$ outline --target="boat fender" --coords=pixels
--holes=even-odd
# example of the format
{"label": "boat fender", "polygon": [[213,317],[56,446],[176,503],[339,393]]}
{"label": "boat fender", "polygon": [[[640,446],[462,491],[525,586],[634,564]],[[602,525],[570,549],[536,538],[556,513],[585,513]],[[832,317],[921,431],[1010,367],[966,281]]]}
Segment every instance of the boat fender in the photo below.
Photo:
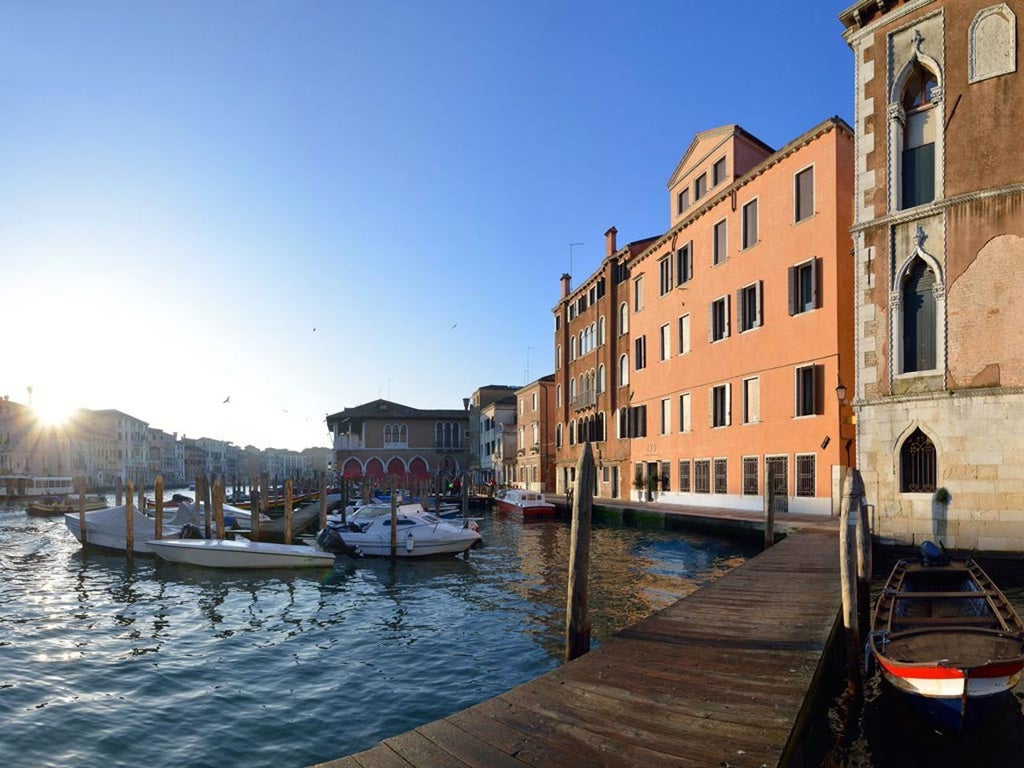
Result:
{"label": "boat fender", "polygon": [[405,544],[406,551],[411,553],[414,549],[415,545],[414,535],[410,532],[407,536]]}

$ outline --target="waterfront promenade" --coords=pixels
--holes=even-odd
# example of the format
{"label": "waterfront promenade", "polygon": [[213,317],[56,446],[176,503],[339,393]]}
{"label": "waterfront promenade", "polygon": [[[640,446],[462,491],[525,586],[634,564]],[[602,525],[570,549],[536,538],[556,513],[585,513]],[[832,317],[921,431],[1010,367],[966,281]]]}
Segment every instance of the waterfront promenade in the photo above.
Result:
{"label": "waterfront promenade", "polygon": [[368,768],[372,766],[572,766],[749,766],[753,768],[786,765],[795,750],[823,665],[824,653],[839,613],[836,519],[802,517],[806,530],[798,530],[762,554],[673,605],[606,640],[599,648],[530,682],[463,711],[388,739],[372,749],[322,764],[316,768]]}

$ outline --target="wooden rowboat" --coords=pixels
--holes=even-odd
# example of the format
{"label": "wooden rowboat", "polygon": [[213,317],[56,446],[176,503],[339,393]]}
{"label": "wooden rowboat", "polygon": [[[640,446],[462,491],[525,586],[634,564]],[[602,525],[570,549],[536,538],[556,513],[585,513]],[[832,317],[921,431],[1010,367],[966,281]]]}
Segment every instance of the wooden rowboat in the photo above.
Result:
{"label": "wooden rowboat", "polygon": [[1024,664],[1024,624],[1004,594],[972,558],[951,558],[929,541],[924,544],[920,561],[905,559],[896,564],[876,604],[868,646],[885,679],[900,693],[908,696],[947,729],[957,730],[974,723],[1020,680]]}

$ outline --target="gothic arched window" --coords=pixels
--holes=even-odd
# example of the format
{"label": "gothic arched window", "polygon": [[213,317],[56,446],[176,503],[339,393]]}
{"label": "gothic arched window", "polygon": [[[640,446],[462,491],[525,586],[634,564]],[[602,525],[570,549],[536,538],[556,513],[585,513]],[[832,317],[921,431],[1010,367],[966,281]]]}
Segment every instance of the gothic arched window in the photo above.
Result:
{"label": "gothic arched window", "polygon": [[902,171],[901,208],[909,208],[930,202],[935,199],[935,148],[937,129],[937,118],[932,97],[938,86],[937,77],[917,62],[905,81],[901,102],[906,119],[901,163]]}
{"label": "gothic arched window", "polygon": [[900,491],[906,493],[927,493],[934,492],[936,488],[936,452],[932,441],[918,428],[909,436],[903,444],[900,451]]}
{"label": "gothic arched window", "polygon": [[934,293],[935,275],[923,260],[916,258],[907,271],[901,287],[902,321],[902,372],[906,373],[935,370],[936,366],[936,325],[937,321],[936,304]]}

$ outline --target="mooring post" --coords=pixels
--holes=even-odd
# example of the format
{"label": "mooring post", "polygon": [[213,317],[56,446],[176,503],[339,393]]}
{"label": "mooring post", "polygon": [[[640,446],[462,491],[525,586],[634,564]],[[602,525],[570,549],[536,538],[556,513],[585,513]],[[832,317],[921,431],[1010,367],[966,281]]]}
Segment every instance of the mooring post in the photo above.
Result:
{"label": "mooring post", "polygon": [[765,528],[764,549],[771,547],[774,543],[775,511],[774,486],[774,470],[766,460],[764,471],[764,491],[763,495],[764,501]]}
{"label": "mooring post", "polygon": [[389,484],[390,496],[391,519],[390,536],[390,550],[392,561],[397,557],[397,497],[395,487],[395,480],[394,475],[391,475]]}
{"label": "mooring post", "polygon": [[129,561],[133,560],[134,534],[134,521],[133,498],[134,489],[132,481],[129,480],[126,487],[125,512],[125,516],[126,526],[125,530],[126,556]]}
{"label": "mooring post", "polygon": [[164,481],[162,475],[158,475],[155,480],[154,488],[155,500],[155,507],[154,538],[158,540],[162,538],[163,510],[164,500],[163,501],[164,487]]}
{"label": "mooring post", "polygon": [[215,478],[213,486],[213,512],[217,535],[217,539],[225,539],[225,528],[223,504],[224,504],[223,498],[224,496],[222,483],[220,478]]}
{"label": "mooring post", "polygon": [[123,497],[123,483],[122,479],[119,475],[116,479],[115,486],[116,503],[115,506],[121,506]]}
{"label": "mooring post", "polygon": [[319,525],[318,530],[323,530],[326,526],[326,521],[328,504],[327,497],[327,483],[326,474],[321,476],[320,489],[320,508]]}
{"label": "mooring post", "polygon": [[212,538],[212,487],[216,476],[212,472],[209,477],[203,477],[204,512],[205,538]]}
{"label": "mooring post", "polygon": [[87,542],[86,517],[85,518],[86,504],[86,479],[82,476],[79,483],[79,523],[81,542],[84,553]]}
{"label": "mooring post", "polygon": [[870,632],[870,598],[872,571],[872,538],[863,482],[859,470],[853,469],[855,476],[851,485],[852,492],[858,493],[858,502],[856,508],[856,545],[857,559],[856,563],[857,585],[858,626],[860,640],[865,640]]}
{"label": "mooring post", "polygon": [[[861,689],[860,682],[860,640],[857,623],[857,594],[854,575],[855,559],[852,551],[853,539],[850,532],[850,523],[855,521],[863,491],[863,484],[858,474],[854,478],[854,471],[847,474],[848,482],[848,497],[845,504],[841,505],[839,540],[840,579],[843,622],[845,639],[848,670],[848,690],[851,694],[859,695]],[[859,481],[861,491],[856,490]]]}
{"label": "mooring post", "polygon": [[568,600],[566,616],[565,661],[570,661],[589,651],[591,629],[588,617],[588,592],[589,558],[593,493],[596,475],[591,443],[587,440],[577,463],[575,491],[573,495],[569,569],[568,574]]}
{"label": "mooring post", "polygon": [[144,486],[144,481],[140,481],[138,492],[138,508],[141,514],[145,514],[146,506],[146,502],[144,492],[145,484]]}
{"label": "mooring post", "polygon": [[293,498],[293,487],[291,478],[286,478],[284,486],[284,544],[292,544]]}
{"label": "mooring post", "polygon": [[260,511],[260,502],[259,481],[258,477],[250,477],[249,499],[250,521],[250,538],[254,541],[259,541]]}

